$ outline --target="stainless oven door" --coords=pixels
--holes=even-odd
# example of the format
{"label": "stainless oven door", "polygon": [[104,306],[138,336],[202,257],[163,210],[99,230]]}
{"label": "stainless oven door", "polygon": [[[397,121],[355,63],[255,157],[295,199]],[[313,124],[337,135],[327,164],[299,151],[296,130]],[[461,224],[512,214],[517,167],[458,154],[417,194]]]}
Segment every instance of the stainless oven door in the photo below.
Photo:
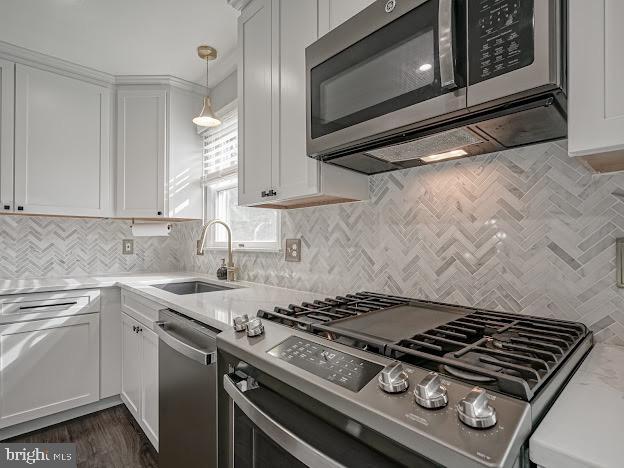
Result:
{"label": "stainless oven door", "polygon": [[[227,375],[223,375],[223,387],[228,397],[228,467],[233,468],[300,468],[304,467],[321,468],[340,468],[344,467],[375,468],[414,466],[414,459],[407,460],[403,463],[391,459],[385,454],[372,448],[365,443],[367,436],[354,421],[347,425],[347,432],[340,430],[293,402],[252,379],[243,380]],[[436,466],[427,460],[418,458],[418,466],[431,467]]]}
{"label": "stainless oven door", "polygon": [[317,157],[376,138],[404,127],[414,127],[426,120],[466,109],[465,74],[465,0],[378,0],[357,15],[330,32],[306,49],[307,85],[307,154]]}

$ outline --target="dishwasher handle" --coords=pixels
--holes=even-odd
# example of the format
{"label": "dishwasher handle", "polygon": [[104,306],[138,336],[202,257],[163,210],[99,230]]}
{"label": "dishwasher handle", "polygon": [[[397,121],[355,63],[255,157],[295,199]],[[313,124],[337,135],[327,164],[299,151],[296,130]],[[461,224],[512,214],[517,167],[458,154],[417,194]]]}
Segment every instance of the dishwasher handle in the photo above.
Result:
{"label": "dishwasher handle", "polygon": [[191,345],[184,341],[172,330],[166,328],[167,322],[165,321],[154,322],[156,326],[155,330],[159,338],[167,345],[176,351],[187,357],[207,366],[216,365],[217,355],[216,351],[212,352],[207,352]]}

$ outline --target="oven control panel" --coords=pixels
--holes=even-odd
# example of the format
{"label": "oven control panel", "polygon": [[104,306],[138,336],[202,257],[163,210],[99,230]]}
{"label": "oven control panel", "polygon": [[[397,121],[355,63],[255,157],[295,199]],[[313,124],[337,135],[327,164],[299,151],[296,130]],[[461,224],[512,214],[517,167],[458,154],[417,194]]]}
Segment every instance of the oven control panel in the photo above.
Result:
{"label": "oven control panel", "polygon": [[296,336],[292,336],[268,351],[269,354],[324,379],[354,392],[358,392],[382,370],[383,366],[359,358],[323,345],[318,344]]}
{"label": "oven control panel", "polygon": [[475,84],[486,80],[529,65],[534,62],[534,30],[533,26],[534,0],[472,0],[468,2],[469,32],[469,66],[470,84]]}

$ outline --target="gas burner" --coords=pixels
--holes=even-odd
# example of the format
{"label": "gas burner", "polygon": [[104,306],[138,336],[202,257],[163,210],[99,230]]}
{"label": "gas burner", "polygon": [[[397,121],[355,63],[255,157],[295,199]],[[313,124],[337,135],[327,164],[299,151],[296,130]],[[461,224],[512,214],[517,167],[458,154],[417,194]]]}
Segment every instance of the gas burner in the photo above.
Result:
{"label": "gas burner", "polygon": [[[458,358],[454,353],[448,353],[444,358],[457,359],[466,364],[494,372],[503,372],[505,368],[491,360],[487,362],[483,362],[484,360],[488,360],[489,356],[476,352],[470,352]],[[482,383],[487,382],[492,382],[496,380],[495,378],[449,365],[444,365],[444,370],[456,377],[474,382],[478,382]]]}
{"label": "gas burner", "polygon": [[573,322],[500,312],[366,292],[362,292],[286,307],[275,307],[273,311],[259,310],[258,316],[270,321],[310,333],[347,346],[390,357],[434,371],[441,372],[469,382],[477,382],[489,390],[501,392],[526,401],[530,400],[580,342],[591,334],[584,325]]}

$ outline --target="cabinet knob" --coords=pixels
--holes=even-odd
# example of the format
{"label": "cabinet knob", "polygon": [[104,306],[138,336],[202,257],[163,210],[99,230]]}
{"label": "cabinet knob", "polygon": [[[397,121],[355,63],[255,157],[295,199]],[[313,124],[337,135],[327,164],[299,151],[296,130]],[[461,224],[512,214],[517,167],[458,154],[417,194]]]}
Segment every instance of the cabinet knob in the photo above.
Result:
{"label": "cabinet knob", "polygon": [[24,211],[24,207],[22,206],[18,206],[17,209],[19,211]]}
{"label": "cabinet knob", "polygon": [[162,216],[163,212],[162,211],[158,211],[157,214],[158,216]]}
{"label": "cabinet knob", "polygon": [[11,206],[9,205],[4,205],[3,208],[5,210],[10,210],[11,208]]}

